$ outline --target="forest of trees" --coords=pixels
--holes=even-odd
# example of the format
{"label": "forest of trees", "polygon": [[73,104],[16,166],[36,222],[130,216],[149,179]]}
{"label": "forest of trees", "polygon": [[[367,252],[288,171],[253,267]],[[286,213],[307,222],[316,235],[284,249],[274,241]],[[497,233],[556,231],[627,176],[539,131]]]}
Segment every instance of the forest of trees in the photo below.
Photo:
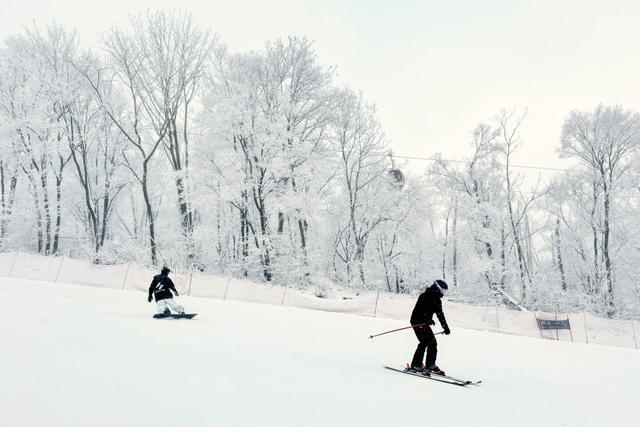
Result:
{"label": "forest of trees", "polygon": [[94,50],[83,47],[75,33],[60,26],[30,27],[5,41],[0,50],[0,246],[3,251],[22,250],[51,255],[67,255],[105,264],[134,261],[149,265],[166,264],[176,269],[231,273],[241,277],[306,288],[322,295],[329,287],[404,293],[414,293],[436,278],[445,278],[452,288],[451,299],[482,304],[503,304],[513,309],[584,310],[616,318],[640,318],[640,228],[635,210],[640,201],[640,114],[619,106],[594,105],[591,111],[568,111],[557,145],[559,155],[574,160],[571,170],[556,172],[552,181],[533,185],[526,183],[512,160],[524,143],[520,131],[528,116],[525,108],[504,108],[469,132],[469,152],[455,163],[437,157],[418,174],[397,168],[374,105],[360,91],[336,85],[334,67],[322,65],[309,39],[296,37],[268,42],[258,51],[232,55],[213,31],[198,26],[187,12],[149,12],[132,17],[128,25],[113,27]]}

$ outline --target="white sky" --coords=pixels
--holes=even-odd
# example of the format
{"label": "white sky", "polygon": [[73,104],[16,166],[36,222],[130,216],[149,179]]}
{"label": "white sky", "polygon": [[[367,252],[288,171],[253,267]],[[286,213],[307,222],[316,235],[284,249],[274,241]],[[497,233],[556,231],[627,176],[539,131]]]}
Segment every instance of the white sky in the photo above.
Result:
{"label": "white sky", "polygon": [[[192,10],[198,22],[215,30],[234,52],[259,48],[265,41],[289,35],[305,35],[313,39],[322,64],[337,66],[341,83],[363,90],[367,98],[377,104],[384,128],[397,155],[430,156],[439,151],[446,158],[460,159],[467,154],[471,131],[478,122],[488,120],[503,107],[528,106],[530,114],[524,130],[525,145],[515,158],[519,163],[551,167],[566,166],[566,161],[559,160],[556,151],[563,118],[572,109],[590,109],[600,102],[640,108],[640,2],[615,0],[589,1],[449,0],[291,1],[287,0],[251,1],[217,1],[113,0],[94,2],[87,0],[0,0],[0,39],[11,35],[33,20],[43,26],[53,20],[77,30],[86,44],[94,44],[113,23],[125,20],[128,14],[150,8],[183,8]],[[422,167],[427,164],[421,161],[410,166]]]}

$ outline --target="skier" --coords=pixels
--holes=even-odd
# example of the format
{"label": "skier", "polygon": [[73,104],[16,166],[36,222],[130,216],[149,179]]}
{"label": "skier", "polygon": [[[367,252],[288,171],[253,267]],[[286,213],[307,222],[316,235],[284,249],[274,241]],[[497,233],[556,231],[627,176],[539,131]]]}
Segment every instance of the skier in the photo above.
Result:
{"label": "skier", "polygon": [[172,292],[178,297],[178,293],[172,281],[168,276],[170,269],[165,266],[162,269],[160,274],[155,276],[154,277],[149,288],[148,299],[148,303],[152,302],[152,296],[155,297],[157,308],[157,313],[162,314],[169,315],[173,312],[175,314],[184,314],[184,309],[181,305],[174,301]]}
{"label": "skier", "polygon": [[[445,295],[448,290],[448,286],[446,282],[442,280],[436,280],[420,295],[414,308],[411,317],[410,322],[414,327],[414,331],[419,341],[410,366],[411,371],[433,373],[441,375],[446,375],[436,364],[437,346],[437,342],[430,325],[435,325],[433,318],[434,313],[436,315],[446,335],[450,335],[450,330],[447,324],[442,308],[442,303],[441,298]],[[426,348],[426,357],[425,364],[422,363]]]}

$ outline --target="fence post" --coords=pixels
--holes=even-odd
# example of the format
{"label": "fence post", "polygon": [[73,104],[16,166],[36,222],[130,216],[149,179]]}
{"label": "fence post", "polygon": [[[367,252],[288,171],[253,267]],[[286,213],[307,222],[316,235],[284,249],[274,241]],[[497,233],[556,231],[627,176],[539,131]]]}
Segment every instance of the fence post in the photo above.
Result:
{"label": "fence post", "polygon": [[129,271],[131,266],[131,262],[129,263],[128,263],[124,278],[122,284],[121,290],[124,290],[128,276]]}
{"label": "fence post", "polygon": [[57,282],[62,265],[65,257],[63,256],[62,255],[60,263],[58,267],[54,281],[54,283],[58,283]]}
{"label": "fence post", "polygon": [[633,333],[635,348],[638,349],[638,345],[637,338],[635,330],[635,326],[634,325],[635,323],[632,319],[631,321],[632,329]]}
{"label": "fence post", "polygon": [[229,274],[227,284],[223,298],[223,300],[226,300],[227,293],[230,285],[231,279],[231,274]]}
{"label": "fence post", "polygon": [[191,266],[189,279],[189,283],[188,288],[187,295],[190,296],[191,287],[192,283],[193,271],[194,267],[192,262]]}
{"label": "fence post", "polygon": [[538,328],[540,333],[540,336],[543,340],[544,338],[544,334],[543,336],[542,329],[540,327],[540,323],[539,325],[538,320],[535,309],[533,312],[534,317],[534,321]]}
{"label": "fence post", "polygon": [[567,314],[567,319],[569,322],[569,328],[571,340],[572,344],[574,341],[572,332],[572,328],[569,316],[569,314]]}
{"label": "fence post", "polygon": [[[556,330],[556,336],[558,342],[559,340],[559,333],[557,328]],[[554,317],[557,322],[558,319],[557,312],[554,312]]]}
{"label": "fence post", "polygon": [[496,318],[497,332],[500,332],[500,328],[499,311],[499,305],[496,305]]}
{"label": "fence post", "polygon": [[588,336],[588,330],[586,320],[586,314],[583,310],[584,331],[585,329],[585,341],[587,345],[589,343]]}
{"label": "fence post", "polygon": [[284,290],[281,302],[281,306],[284,306],[285,297],[288,289],[287,287],[284,287]]}
{"label": "fence post", "polygon": [[377,312],[377,308],[379,297],[380,291],[378,288],[375,303],[373,316],[375,319]]}
{"label": "fence post", "polygon": [[18,257],[19,253],[19,251],[16,251],[16,255],[15,256],[12,264],[9,271],[8,276],[8,277],[12,277],[12,273]]}

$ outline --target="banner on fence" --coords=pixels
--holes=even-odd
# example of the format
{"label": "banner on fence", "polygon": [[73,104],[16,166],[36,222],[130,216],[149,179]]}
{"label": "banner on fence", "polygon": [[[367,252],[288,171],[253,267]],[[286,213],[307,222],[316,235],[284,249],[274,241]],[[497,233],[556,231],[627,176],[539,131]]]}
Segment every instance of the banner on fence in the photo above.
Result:
{"label": "banner on fence", "polygon": [[569,319],[563,320],[551,320],[541,319],[537,318],[538,327],[542,330],[556,330],[560,329],[560,330],[564,329],[571,330]]}

